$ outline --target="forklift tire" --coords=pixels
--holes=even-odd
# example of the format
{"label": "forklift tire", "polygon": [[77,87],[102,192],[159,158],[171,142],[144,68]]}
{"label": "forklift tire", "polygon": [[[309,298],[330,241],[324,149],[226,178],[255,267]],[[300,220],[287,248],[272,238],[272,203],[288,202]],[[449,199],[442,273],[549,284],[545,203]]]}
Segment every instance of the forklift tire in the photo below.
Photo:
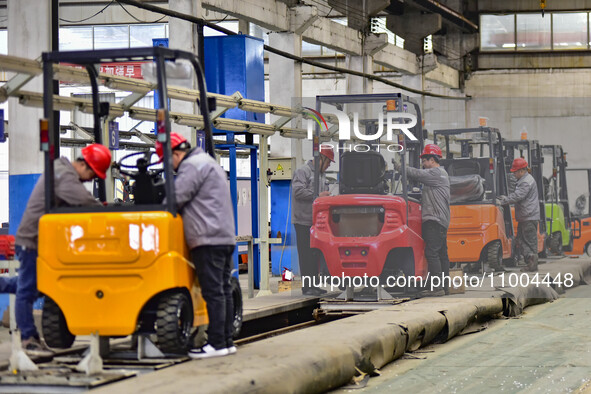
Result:
{"label": "forklift tire", "polygon": [[573,250],[574,246],[574,238],[572,233],[571,231],[569,238],[569,243],[567,247],[564,247],[564,250],[568,252],[571,252]]}
{"label": "forklift tire", "polygon": [[554,232],[550,238],[549,245],[549,250],[555,255],[562,255],[563,250],[562,243],[562,236],[560,232]]}
{"label": "forklift tire", "polygon": [[183,293],[169,293],[162,296],[159,302],[157,312],[156,327],[157,341],[159,349],[165,353],[185,353],[191,345],[191,337],[194,313],[191,300]]}
{"label": "forklift tire", "polygon": [[488,264],[489,268],[502,267],[503,260],[502,259],[502,245],[498,242],[493,242],[487,246],[486,263]]}
{"label": "forklift tire", "polygon": [[[516,267],[519,260],[521,256],[520,257],[521,252],[521,248],[517,246],[517,242],[513,242],[512,244],[512,248],[510,257],[506,259],[501,258],[502,262],[502,264],[506,267]],[[501,249],[500,253],[502,257],[502,247],[501,245]]]}
{"label": "forklift tire", "polygon": [[239,334],[241,330],[242,326],[243,318],[243,306],[242,293],[238,279],[236,277],[232,276],[230,280],[232,288],[233,307],[234,311],[233,316],[233,337],[236,338]]}
{"label": "forklift tire", "polygon": [[549,254],[549,252],[548,247],[546,242],[544,242],[543,245],[543,249],[542,251],[538,253],[538,257],[541,258],[547,258]]}
{"label": "forklift tire", "polygon": [[52,348],[70,348],[75,340],[75,336],[69,331],[64,315],[58,305],[49,297],[45,296],[42,312],[42,331],[44,339],[47,345]]}
{"label": "forklift tire", "polygon": [[585,245],[585,254],[586,252],[587,256],[590,256],[591,258],[591,242],[590,242]]}

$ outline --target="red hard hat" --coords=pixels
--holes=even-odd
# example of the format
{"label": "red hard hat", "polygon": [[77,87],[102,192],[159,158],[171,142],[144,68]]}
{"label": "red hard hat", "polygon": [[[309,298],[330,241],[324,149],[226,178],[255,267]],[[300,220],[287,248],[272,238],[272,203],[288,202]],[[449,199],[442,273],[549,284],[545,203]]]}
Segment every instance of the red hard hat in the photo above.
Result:
{"label": "red hard hat", "polygon": [[320,147],[320,154],[321,154],[328,158],[331,162],[335,162],[334,157],[334,151],[332,145],[326,144],[321,144]]}
{"label": "red hard hat", "polygon": [[527,161],[523,158],[515,158],[512,164],[512,166],[510,170],[511,172],[515,172],[518,170],[523,169],[528,167],[528,165]]}
{"label": "red hard hat", "polygon": [[[173,150],[181,144],[188,141],[187,140],[187,139],[181,135],[174,132],[170,134],[171,149]],[[164,155],[163,150],[163,145],[158,141],[156,141],[155,146],[156,152],[160,159],[162,160]]]}
{"label": "red hard hat", "polygon": [[442,151],[440,147],[434,144],[426,144],[420,156],[422,158],[423,156],[432,155],[437,156],[442,159]]}
{"label": "red hard hat", "polygon": [[106,172],[109,167],[111,163],[111,154],[108,148],[103,145],[95,143],[87,146],[81,150],[82,155],[85,161],[88,165],[95,173],[99,178],[104,179],[106,178]]}

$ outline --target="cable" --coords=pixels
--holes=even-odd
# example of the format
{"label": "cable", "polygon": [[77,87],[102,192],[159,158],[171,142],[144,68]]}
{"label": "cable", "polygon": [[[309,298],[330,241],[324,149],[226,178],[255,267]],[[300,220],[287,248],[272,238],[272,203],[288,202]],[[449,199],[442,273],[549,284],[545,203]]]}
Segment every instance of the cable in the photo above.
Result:
{"label": "cable", "polygon": [[[411,88],[388,80],[384,78],[374,75],[356,71],[328,65],[323,63],[303,58],[284,51],[279,50],[264,44],[264,50],[292,60],[317,67],[337,72],[356,76],[383,83],[390,86],[420,95],[455,100],[470,100],[472,97],[458,97],[438,94]],[[154,12],[159,13],[205,26],[228,35],[237,35],[237,33],[214,24],[200,18],[155,6],[150,4],[144,3],[134,0],[115,0],[119,3],[123,3],[131,5]]]}
{"label": "cable", "polygon": [[131,13],[117,0],[115,0],[122,9],[131,17],[135,20],[140,23],[156,23],[162,20],[167,16],[165,15],[164,15],[160,18],[154,21],[143,21],[139,19],[136,17]]}
{"label": "cable", "polygon": [[63,18],[59,18],[60,21],[63,21],[69,23],[77,23],[86,21],[92,18],[93,18],[101,13],[109,7],[114,3],[115,3],[115,0],[113,0],[102,9],[91,16],[77,21],[68,20]]}

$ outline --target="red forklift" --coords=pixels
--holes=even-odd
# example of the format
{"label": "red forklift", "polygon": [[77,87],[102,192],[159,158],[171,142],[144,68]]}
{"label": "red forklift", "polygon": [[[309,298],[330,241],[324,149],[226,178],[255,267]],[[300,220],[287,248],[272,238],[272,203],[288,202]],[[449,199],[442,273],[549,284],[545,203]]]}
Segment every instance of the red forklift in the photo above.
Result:
{"label": "red forklift", "polygon": [[[412,113],[416,118],[416,124],[409,128],[416,140],[411,140],[398,135],[398,146],[403,148],[401,152],[392,154],[392,158],[400,154],[402,167],[400,173],[388,171],[384,151],[373,150],[361,152],[352,150],[339,155],[339,195],[316,198],[313,207],[313,225],[311,229],[311,245],[326,263],[330,277],[346,278],[379,277],[379,285],[371,284],[377,291],[377,300],[393,298],[388,292],[411,291],[410,285],[402,289],[387,282],[387,278],[416,276],[425,277],[427,273],[427,264],[424,255],[424,244],[421,234],[421,210],[419,185],[408,182],[406,174],[406,166],[420,167],[419,156],[424,143],[420,108],[415,101],[406,96],[388,94],[386,95],[322,96],[319,101],[339,106],[348,103],[376,103],[383,114],[393,110],[402,113]],[[374,134],[379,125],[378,119],[372,118],[361,121],[365,129],[365,134]],[[340,289],[347,288],[342,298],[353,300],[353,286],[344,283]],[[345,144],[341,140],[338,151],[343,153]],[[368,286],[363,290],[372,290]],[[319,113],[322,108],[318,106]]]}

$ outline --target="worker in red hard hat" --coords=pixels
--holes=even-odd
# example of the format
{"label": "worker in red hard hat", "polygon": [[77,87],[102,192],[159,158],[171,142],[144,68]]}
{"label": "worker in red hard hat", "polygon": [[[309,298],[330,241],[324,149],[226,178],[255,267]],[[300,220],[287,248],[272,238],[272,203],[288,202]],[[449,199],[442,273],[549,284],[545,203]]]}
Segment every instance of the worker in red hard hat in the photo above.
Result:
{"label": "worker in red hard hat", "polygon": [[[180,153],[190,148],[190,144],[185,137],[179,134],[172,132],[170,136],[171,141],[170,141],[172,153],[173,167],[176,170],[180,162]],[[163,146],[158,140],[155,144],[156,152],[161,161],[164,155],[163,150]],[[175,151],[177,152],[175,155]]]}
{"label": "worker in red hard hat", "polygon": [[[207,331],[209,341],[201,347],[189,350],[189,357],[196,359],[224,356],[238,352],[233,341],[234,321],[232,287],[230,280],[233,266],[233,253],[235,246],[235,225],[230,191],[228,186],[226,173],[214,159],[200,148],[192,148],[186,138],[176,133],[170,133],[172,155],[171,159],[173,167],[177,172],[175,179],[175,201],[183,220],[184,235],[207,308],[209,323]],[[163,146],[158,141],[155,145],[157,154],[163,159]]]}
{"label": "worker in red hard hat", "polygon": [[[442,156],[442,151],[440,147],[434,144],[426,144],[420,156],[423,169],[414,168],[407,166],[407,175],[409,179],[417,180],[423,184],[421,201],[422,209],[422,237],[425,243],[425,256],[427,260],[430,277],[438,276],[441,280],[441,287],[435,290],[437,294],[443,291],[446,295],[449,291],[447,285],[450,283],[442,279],[449,277],[449,261],[447,249],[447,231],[450,221],[450,184],[447,172],[439,163]],[[394,162],[395,169],[399,172],[401,166],[398,162]]]}
{"label": "worker in red hard hat", "polygon": [[[310,248],[310,230],[313,223],[312,212],[312,206],[315,198],[314,191],[314,161],[310,160],[306,164],[295,171],[292,181],[292,220],[296,233],[296,238],[300,272],[302,279],[302,293],[306,295],[323,295],[326,291],[312,285],[313,279],[319,274],[318,263],[319,255]],[[331,144],[320,144],[319,148],[320,170],[319,193],[318,197],[325,197],[330,195],[329,189],[325,181],[324,173],[334,160],[334,150]]]}
{"label": "worker in red hard hat", "polygon": [[[20,264],[18,276],[10,278],[0,278],[0,292],[16,293],[15,312],[16,322],[21,333],[22,345],[26,353],[35,356],[47,356],[54,353],[41,342],[33,318],[33,303],[38,298],[36,265],[38,244],[38,224],[41,217],[45,212],[45,183],[43,174],[38,180],[31,194],[16,234],[15,243],[15,248]],[[83,182],[90,181],[97,177],[104,179],[111,162],[111,153],[105,146],[98,144],[91,144],[81,150],[81,156],[72,163],[65,156],[54,160],[54,189],[57,206],[80,206],[103,205],[84,187]]]}
{"label": "worker in red hard hat", "polygon": [[517,239],[521,247],[527,266],[520,271],[527,272],[536,272],[538,268],[537,237],[538,225],[540,218],[540,210],[539,199],[536,181],[528,172],[528,162],[522,157],[514,159],[510,170],[517,180],[515,191],[506,196],[499,196],[498,200],[501,205],[514,204],[515,208],[515,218],[518,223],[517,235]]}

